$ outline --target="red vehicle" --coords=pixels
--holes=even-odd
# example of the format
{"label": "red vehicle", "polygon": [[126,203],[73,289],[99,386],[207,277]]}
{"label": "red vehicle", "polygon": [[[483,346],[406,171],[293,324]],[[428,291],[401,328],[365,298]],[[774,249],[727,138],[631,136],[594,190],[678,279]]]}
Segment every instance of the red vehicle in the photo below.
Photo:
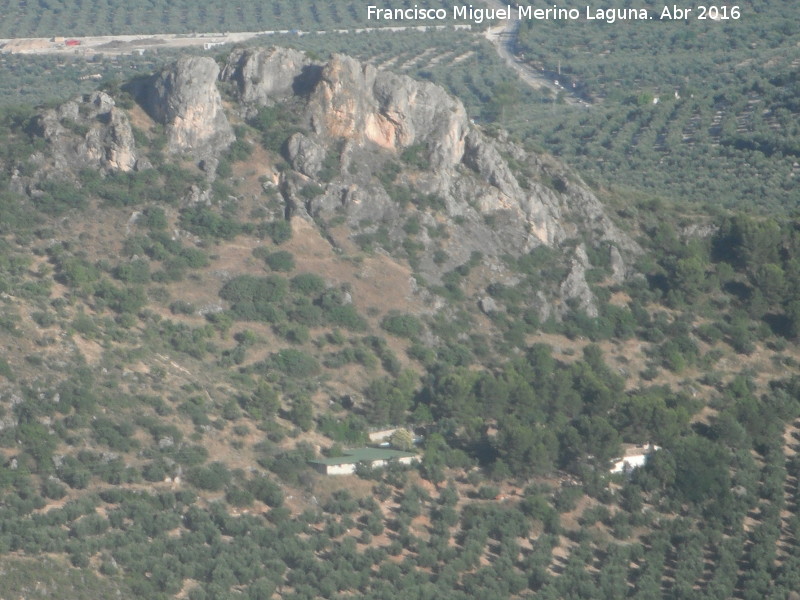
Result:
{"label": "red vehicle", "polygon": [[74,39],[68,39],[64,42],[66,46],[78,46],[82,43],[78,40]]}

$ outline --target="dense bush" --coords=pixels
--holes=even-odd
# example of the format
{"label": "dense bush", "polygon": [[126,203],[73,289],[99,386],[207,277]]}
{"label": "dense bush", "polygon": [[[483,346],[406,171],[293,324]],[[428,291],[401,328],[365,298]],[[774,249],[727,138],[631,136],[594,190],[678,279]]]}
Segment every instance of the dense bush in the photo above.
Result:
{"label": "dense bush", "polygon": [[279,245],[291,239],[292,235],[292,229],[289,221],[280,220],[278,221],[265,222],[257,227],[257,232],[263,237],[269,237],[275,245]]}
{"label": "dense bush", "polygon": [[218,491],[224,488],[230,481],[230,473],[225,465],[219,462],[215,462],[207,466],[197,466],[190,469],[187,473],[187,478],[190,483],[199,489],[211,491]]}
{"label": "dense bush", "polygon": [[286,295],[288,291],[288,286],[285,279],[275,275],[259,278],[248,275],[243,275],[234,278],[224,285],[220,292],[220,296],[231,303],[231,311],[238,318],[248,320],[261,320],[271,322],[278,320],[278,307],[274,304],[281,301]]}
{"label": "dense bush", "polygon": [[293,277],[290,281],[291,290],[296,293],[308,297],[315,297],[322,293],[326,288],[326,284],[324,279],[316,274],[308,273],[302,273]]}
{"label": "dense bush", "polygon": [[411,339],[418,337],[422,330],[422,324],[417,317],[407,314],[390,314],[383,318],[381,322],[381,327],[388,332],[394,335]]}
{"label": "dense bush", "polygon": [[282,372],[289,377],[310,377],[316,375],[320,372],[320,366],[316,359],[312,356],[300,350],[289,348],[278,351],[271,356],[268,362],[270,366]]}
{"label": "dense bush", "polygon": [[233,238],[242,231],[241,224],[229,217],[221,214],[208,207],[199,205],[194,207],[185,209],[181,212],[180,219],[180,224],[184,229],[202,237],[228,240]]}
{"label": "dense bush", "polygon": [[272,507],[278,507],[282,505],[283,501],[283,493],[281,487],[267,477],[263,476],[259,476],[249,481],[247,487],[256,499]]}
{"label": "dense bush", "polygon": [[278,251],[268,254],[264,259],[269,268],[274,271],[282,271],[287,272],[294,269],[294,259],[292,254],[286,251]]}

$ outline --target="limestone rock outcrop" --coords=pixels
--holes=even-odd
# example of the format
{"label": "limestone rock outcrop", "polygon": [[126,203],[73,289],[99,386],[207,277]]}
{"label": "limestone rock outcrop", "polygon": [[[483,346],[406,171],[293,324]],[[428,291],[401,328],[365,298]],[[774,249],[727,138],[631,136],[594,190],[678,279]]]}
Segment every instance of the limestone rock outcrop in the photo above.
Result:
{"label": "limestone rock outcrop", "polygon": [[[567,276],[561,284],[560,289],[562,300],[572,303],[574,307],[582,311],[589,317],[595,317],[599,316],[597,301],[586,280],[586,270],[591,266],[584,246],[579,246],[575,251],[574,256],[571,261],[570,270]],[[567,312],[565,305],[562,309],[562,315]]]}
{"label": "limestone rock outcrop", "polygon": [[282,48],[272,48],[264,50],[237,50],[230,55],[220,75],[221,80],[235,82],[241,99],[245,103],[260,106],[272,104],[275,99],[292,95],[309,88],[319,76],[320,67],[312,64],[311,60],[303,53],[292,49]]}
{"label": "limestone rock outcrop", "polygon": [[33,131],[48,142],[55,171],[75,171],[85,168],[97,168],[107,171],[131,171],[143,165],[137,163],[137,153],[132,129],[125,111],[117,108],[112,97],[104,92],[95,92],[42,113],[33,121]]}
{"label": "limestone rock outcrop", "polygon": [[292,166],[298,171],[310,177],[315,177],[321,169],[326,155],[326,150],[313,140],[300,133],[296,133],[290,137],[287,143],[287,153]]}
{"label": "limestone rock outcrop", "polygon": [[[279,152],[287,168],[270,169],[269,183],[283,198],[285,215],[306,218],[320,224],[335,219],[352,242],[374,237],[390,248],[414,255],[414,269],[432,283],[478,255],[482,256],[489,280],[503,284],[512,274],[507,265],[507,257],[522,257],[541,247],[550,247],[562,278],[536,297],[542,318],[563,316],[568,306],[596,317],[599,307],[585,274],[594,267],[588,256],[605,256],[608,281],[619,285],[631,274],[630,261],[641,249],[614,221],[581,178],[554,159],[527,150],[503,132],[491,135],[470,120],[462,103],[435,84],[384,71],[341,54],[323,63],[295,50],[272,48],[234,50],[221,70],[211,57],[185,57],[148,79],[131,85],[133,95],[154,120],[164,125],[170,151],[190,153],[210,181],[215,177],[221,153],[236,139],[217,85],[226,86],[239,101],[226,109],[247,122],[264,107],[281,106],[251,122],[275,138],[270,150]],[[55,163],[76,172],[86,166],[125,171],[149,165],[137,156],[129,119],[107,94],[96,93],[79,102],[70,102],[40,115],[35,124],[38,131],[50,144]],[[503,309],[490,298],[479,305],[487,314]]]}
{"label": "limestone rock outcrop", "polygon": [[468,120],[463,105],[433,83],[415,81],[409,77],[379,70],[342,55],[335,55],[322,70],[320,79],[311,93],[308,107],[312,130],[320,136],[351,139],[357,142],[370,142],[380,147],[397,151],[415,145],[422,145],[432,170],[451,168],[460,162],[463,156],[465,139],[468,129]]}
{"label": "limestone rock outcrop", "polygon": [[185,57],[153,76],[139,92],[144,107],[156,121],[165,125],[168,138],[168,146],[171,151],[185,151],[197,156],[212,155],[224,150],[235,138],[232,128],[225,114],[216,84],[220,69],[211,57]]}

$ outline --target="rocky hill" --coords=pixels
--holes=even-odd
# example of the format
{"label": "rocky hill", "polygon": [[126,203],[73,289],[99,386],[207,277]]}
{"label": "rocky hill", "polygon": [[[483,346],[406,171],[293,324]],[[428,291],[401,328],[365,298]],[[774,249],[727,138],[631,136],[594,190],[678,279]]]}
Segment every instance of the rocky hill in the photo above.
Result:
{"label": "rocky hill", "polygon": [[[334,247],[349,239],[380,233],[386,244],[399,248],[408,235],[404,229],[410,218],[422,232],[416,237],[415,270],[430,281],[439,283],[443,274],[465,263],[478,251],[491,274],[483,284],[507,283],[511,277],[501,259],[505,256],[519,257],[542,245],[556,249],[569,269],[558,287],[540,290],[541,320],[564,315],[569,301],[592,317],[598,315],[595,299],[585,280],[585,272],[593,267],[585,247],[598,249],[613,281],[620,284],[630,272],[630,260],[639,247],[607,216],[601,204],[575,173],[550,158],[530,153],[509,141],[503,131],[491,137],[471,123],[461,103],[434,84],[378,70],[340,54],[321,64],[296,51],[277,49],[234,51],[221,70],[211,58],[185,58],[150,78],[135,82],[127,88],[155,123],[163,127],[166,155],[194,161],[213,181],[218,159],[236,138],[231,123],[250,122],[266,109],[270,127],[284,128],[273,141],[273,150],[289,163],[276,170],[271,163],[258,165],[265,184],[279,190],[286,218],[303,218],[324,228],[334,220],[347,226],[325,234]],[[50,110],[37,118],[33,130],[47,142],[45,151],[34,157],[40,173],[15,185],[35,195],[37,178],[78,178],[82,168],[98,169],[103,175],[151,168],[132,135],[128,114],[106,93],[101,92]],[[398,259],[409,258],[403,250],[390,253]],[[224,104],[218,86],[229,92]],[[201,193],[193,199],[210,197]]]}

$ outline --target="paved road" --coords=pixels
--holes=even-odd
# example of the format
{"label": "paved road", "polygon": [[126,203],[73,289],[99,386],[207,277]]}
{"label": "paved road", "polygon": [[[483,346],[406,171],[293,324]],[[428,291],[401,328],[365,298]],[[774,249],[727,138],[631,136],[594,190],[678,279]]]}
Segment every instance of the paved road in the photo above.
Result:
{"label": "paved road", "polygon": [[[572,91],[557,83],[543,73],[524,62],[516,55],[515,48],[520,25],[516,9],[512,8],[511,13],[511,18],[485,31],[485,36],[495,46],[500,57],[504,59],[507,65],[515,71],[525,83],[534,88],[549,90],[556,95],[563,92],[563,98],[567,104],[588,106],[587,102],[582,99]],[[484,0],[489,6],[499,8],[506,8],[506,4],[498,0]]]}

